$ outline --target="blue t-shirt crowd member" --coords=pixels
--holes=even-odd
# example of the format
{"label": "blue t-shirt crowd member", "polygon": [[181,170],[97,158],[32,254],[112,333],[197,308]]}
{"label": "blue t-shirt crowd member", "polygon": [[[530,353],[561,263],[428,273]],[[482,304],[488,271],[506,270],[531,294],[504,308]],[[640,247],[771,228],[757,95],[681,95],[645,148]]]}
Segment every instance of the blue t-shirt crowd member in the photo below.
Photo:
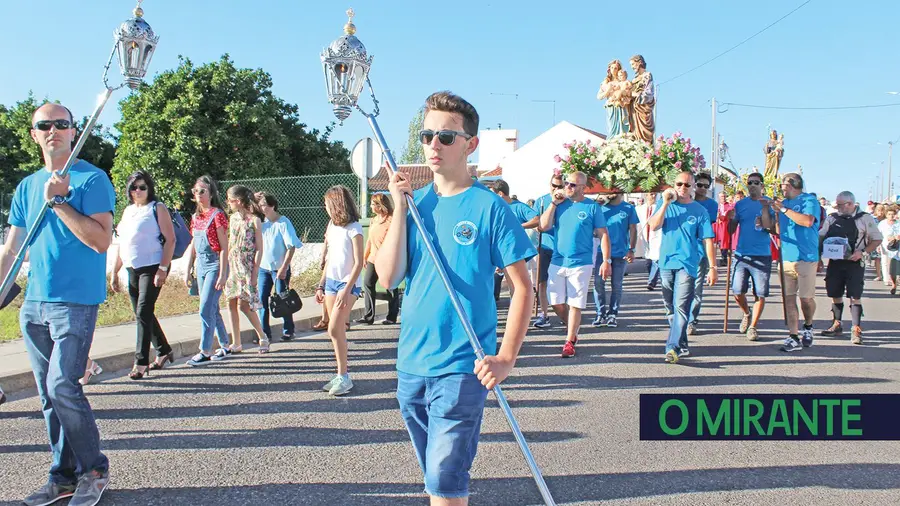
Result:
{"label": "blue t-shirt crowd member", "polygon": [[77,160],[64,179],[58,176],[70,154],[75,132],[71,111],[61,105],[47,103],[35,110],[31,135],[41,148],[46,166],[23,180],[16,188],[9,216],[10,230],[0,264],[0,279],[11,269],[14,254],[22,244],[28,229],[35,225],[40,211],[49,197],[52,206],[42,219],[29,251],[30,264],[25,299],[19,313],[21,328],[43,406],[53,457],[49,483],[24,500],[28,504],[47,504],[72,495],[72,504],[95,504],[109,481],[109,460],[100,450],[100,437],[90,405],[78,380],[84,374],[100,304],[106,300],[106,252],[111,243],[115,193],[107,174],[85,161]]}
{"label": "blue t-shirt crowd member", "polygon": [[618,327],[617,317],[622,295],[623,282],[627,263],[633,261],[637,235],[637,227],[639,220],[634,206],[624,200],[624,195],[620,193],[611,196],[610,200],[601,206],[602,211],[610,239],[611,273],[612,290],[607,304],[607,293],[605,280],[599,274],[599,269],[605,260],[601,251],[597,251],[596,260],[594,264],[594,284],[593,295],[598,314],[592,324],[594,326]]}
{"label": "blue t-shirt crowd member", "polygon": [[[541,230],[541,237],[538,262],[538,285],[537,289],[540,312],[537,319],[532,323],[535,328],[546,328],[551,326],[548,310],[548,303],[547,284],[549,269],[555,247],[555,229]],[[564,190],[563,176],[554,173],[550,180],[550,192],[536,199],[532,207],[539,215],[549,208],[552,202],[552,192]],[[557,314],[565,325],[566,319],[566,314]]]}
{"label": "blue t-shirt crowd member", "polygon": [[610,277],[610,243],[602,208],[584,195],[587,177],[584,173],[577,171],[566,175],[565,190],[555,191],[550,205],[541,217],[541,229],[555,229],[555,245],[548,277],[548,297],[557,314],[568,314],[567,339],[562,350],[562,358],[575,356],[575,348],[582,312],[586,305],[588,290],[596,253],[595,238],[599,239],[604,261],[600,269],[601,276]]}
{"label": "blue t-shirt crowd member", "polygon": [[[398,380],[397,395],[403,417],[425,477],[426,492],[436,498],[463,498],[468,496],[469,470],[475,457],[487,391],[507,377],[513,367],[527,329],[533,294],[525,263],[537,253],[509,206],[485,187],[470,178],[465,160],[477,149],[478,115],[472,104],[448,92],[438,92],[426,99],[423,131],[420,138],[429,165],[434,174],[434,183],[413,193],[408,180],[401,173],[393,174],[389,187],[396,206],[390,228],[374,262],[381,281],[394,288],[405,278],[406,284],[398,352]],[[459,316],[426,249],[421,232],[415,226],[403,195],[412,193],[426,230],[459,298],[465,314],[487,356],[483,361],[477,361]],[[497,350],[497,314],[492,292],[492,274],[497,267],[507,269],[509,282],[515,287],[502,345]]]}
{"label": "blue t-shirt crowd member", "polygon": [[[769,295],[771,266],[772,265],[770,230],[774,230],[774,215],[763,191],[763,176],[759,173],[750,173],[746,181],[750,197],[739,200],[728,214],[728,230],[729,236],[738,230],[738,239],[732,269],[732,289],[737,304],[744,313],[739,328],[739,333],[745,333],[750,341],[756,341],[758,337],[757,326],[764,309],[766,299]],[[752,312],[746,297],[752,280],[755,301]]]}
{"label": "blue t-shirt crowd member", "polygon": [[[785,339],[780,349],[788,352],[801,350],[813,344],[813,320],[816,306],[815,299],[815,287],[816,275],[819,258],[819,241],[820,205],[814,196],[803,192],[804,184],[801,174],[788,173],[782,176],[781,188],[785,200],[773,200],[772,203],[778,211],[777,217],[781,240],[781,252],[784,268],[784,284],[789,332],[789,337]],[[799,327],[799,316],[796,299],[799,297],[804,320],[802,334]]]}
{"label": "blue t-shirt crowd member", "polygon": [[662,231],[659,265],[663,288],[663,298],[670,327],[666,345],[665,361],[669,363],[676,363],[680,358],[691,355],[688,347],[687,328],[693,296],[695,281],[698,275],[701,261],[699,243],[705,244],[706,259],[709,265],[708,282],[712,285],[717,281],[717,270],[714,262],[713,233],[709,215],[704,207],[691,198],[691,188],[694,184],[693,173],[685,171],[677,176],[673,189],[666,190],[648,224],[651,229]]}
{"label": "blue t-shirt crowd member", "polygon": [[[539,217],[537,212],[531,207],[517,200],[513,200],[510,196],[510,189],[508,183],[500,178],[490,183],[489,188],[505,202],[509,205],[515,217],[525,230],[536,229],[539,225]],[[503,269],[497,269],[494,275],[494,298],[498,301],[500,296],[502,284],[502,280],[505,273]]]}
{"label": "blue t-shirt crowd member", "polygon": [[[688,335],[696,335],[699,322],[699,316],[701,311],[705,280],[709,270],[710,263],[705,254],[705,243],[699,242],[698,249],[700,260],[698,267],[698,273],[695,279],[694,294],[688,328]],[[713,178],[706,172],[696,173],[694,186],[695,194],[695,202],[699,204],[706,210],[711,224],[716,222],[718,215],[718,202],[708,197]]]}
{"label": "blue t-shirt crowd member", "polygon": [[[264,334],[272,341],[271,327],[269,320],[269,301],[273,288],[277,294],[290,290],[291,262],[295,251],[303,246],[290,219],[280,214],[277,198],[268,192],[258,192],[255,196],[265,218],[262,224],[263,252],[258,275],[258,287],[261,306],[258,312]],[[286,341],[293,339],[295,328],[293,317],[289,315],[283,318],[282,339]]]}

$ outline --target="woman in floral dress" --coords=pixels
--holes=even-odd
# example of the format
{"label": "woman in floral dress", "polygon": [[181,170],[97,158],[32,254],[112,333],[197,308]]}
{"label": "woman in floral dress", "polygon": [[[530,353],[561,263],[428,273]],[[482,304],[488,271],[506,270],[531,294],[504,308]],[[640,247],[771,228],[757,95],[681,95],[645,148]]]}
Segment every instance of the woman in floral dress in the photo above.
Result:
{"label": "woman in floral dress", "polygon": [[240,333],[240,316],[239,311],[247,317],[257,334],[259,341],[259,353],[268,353],[270,343],[263,331],[257,311],[260,306],[257,283],[263,244],[261,228],[261,212],[250,189],[241,185],[230,187],[227,193],[229,207],[233,211],[229,225],[229,273],[225,287],[225,295],[229,303],[232,332],[232,344],[228,350],[232,353],[242,352]]}

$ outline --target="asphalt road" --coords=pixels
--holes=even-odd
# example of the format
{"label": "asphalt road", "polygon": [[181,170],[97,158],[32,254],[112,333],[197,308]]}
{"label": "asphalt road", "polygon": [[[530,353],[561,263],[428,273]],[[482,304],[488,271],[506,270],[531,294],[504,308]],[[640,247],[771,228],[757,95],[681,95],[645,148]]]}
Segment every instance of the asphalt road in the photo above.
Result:
{"label": "asphalt road", "polygon": [[[869,281],[864,346],[850,346],[849,339],[819,338],[813,347],[790,355],[776,350],[783,336],[778,296],[768,308],[760,342],[751,343],[738,334],[721,335],[723,287],[709,292],[701,336],[693,338],[693,357],[673,366],[663,363],[664,322],[659,291],[647,292],[642,274],[626,277],[626,295],[618,329],[585,329],[575,359],[560,359],[562,327],[530,332],[513,375],[505,384],[505,392],[558,504],[900,504],[900,442],[770,442],[766,441],[640,442],[638,434],[638,394],[646,393],[900,393],[900,298],[891,299],[882,284]],[[246,352],[227,361],[202,368],[190,368],[180,363],[144,381],[133,382],[123,375],[107,374],[86,389],[101,428],[104,450],[111,459],[112,482],[102,505],[425,505],[421,475],[394,399],[397,328],[377,326],[352,330],[350,359],[355,388],[349,396],[335,400],[319,389],[333,374],[333,355],[325,335],[307,335],[290,343],[276,343],[268,356]],[[38,398],[14,398],[0,409],[0,506],[13,505],[45,480],[50,457]],[[472,505],[530,505],[542,502],[497,403],[490,399],[472,477]],[[831,305],[820,296],[816,330],[824,329]],[[740,320],[732,303],[732,330]]]}

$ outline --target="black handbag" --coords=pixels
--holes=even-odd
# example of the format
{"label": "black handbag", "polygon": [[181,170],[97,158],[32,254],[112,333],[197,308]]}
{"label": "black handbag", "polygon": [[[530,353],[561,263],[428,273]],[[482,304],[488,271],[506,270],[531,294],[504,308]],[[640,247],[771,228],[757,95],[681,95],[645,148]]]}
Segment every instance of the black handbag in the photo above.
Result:
{"label": "black handbag", "polygon": [[291,316],[302,308],[302,300],[294,289],[290,289],[284,292],[273,294],[270,300],[270,308],[272,316],[276,318],[287,318]]}

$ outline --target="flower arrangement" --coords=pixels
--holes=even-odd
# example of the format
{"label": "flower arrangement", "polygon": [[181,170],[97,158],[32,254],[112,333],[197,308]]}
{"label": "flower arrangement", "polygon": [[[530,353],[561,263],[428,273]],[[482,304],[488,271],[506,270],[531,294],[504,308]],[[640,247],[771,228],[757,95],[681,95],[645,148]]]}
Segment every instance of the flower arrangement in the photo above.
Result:
{"label": "flower arrangement", "polygon": [[567,153],[563,155],[555,155],[554,160],[560,164],[562,174],[567,174],[576,171],[583,172],[609,189],[617,189],[624,192],[631,192],[637,190],[650,191],[660,185],[660,174],[655,171],[651,162],[651,147],[645,143],[624,137],[615,137],[598,146],[594,145],[588,140],[583,142],[575,141],[562,144]]}
{"label": "flower arrangement", "polygon": [[651,158],[652,163],[656,171],[663,175],[664,180],[671,185],[680,171],[689,170],[695,173],[707,166],[699,147],[692,145],[690,138],[684,138],[681,132],[677,131],[668,139],[661,135],[657,140],[657,146],[653,151]]}

